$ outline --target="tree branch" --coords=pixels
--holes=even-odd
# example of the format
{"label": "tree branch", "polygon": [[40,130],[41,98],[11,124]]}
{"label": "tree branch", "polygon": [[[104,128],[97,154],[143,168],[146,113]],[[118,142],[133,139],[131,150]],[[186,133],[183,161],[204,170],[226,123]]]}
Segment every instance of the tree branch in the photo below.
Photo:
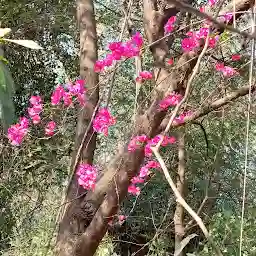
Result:
{"label": "tree branch", "polygon": [[174,193],[177,203],[181,204],[187,211],[192,217],[196,222],[201,229],[203,233],[207,239],[211,244],[213,248],[216,252],[216,255],[221,256],[222,256],[222,254],[218,247],[216,246],[202,220],[196,213],[186,202],[183,198],[175,185],[163,160],[156,147],[153,147],[151,148],[159,163],[164,173],[165,177]]}
{"label": "tree branch", "polygon": [[[184,122],[182,123],[172,123],[172,127],[177,127],[183,125],[206,115],[212,112],[213,111],[218,109],[223,106],[228,104],[237,99],[240,97],[247,95],[249,92],[249,87],[248,85],[240,88],[229,93],[224,97],[217,100],[207,105],[196,111],[190,116],[184,118]],[[166,117],[161,124],[160,129],[160,130],[164,130],[167,125],[169,121],[169,117]],[[256,85],[252,85],[252,92],[254,92],[256,88]]]}

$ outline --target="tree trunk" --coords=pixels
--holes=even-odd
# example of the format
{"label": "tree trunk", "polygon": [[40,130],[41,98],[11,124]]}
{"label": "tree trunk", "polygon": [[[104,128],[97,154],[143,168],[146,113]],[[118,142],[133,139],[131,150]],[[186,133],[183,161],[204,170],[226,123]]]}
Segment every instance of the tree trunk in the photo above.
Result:
{"label": "tree trunk", "polygon": [[[86,231],[80,238],[77,244],[75,256],[93,256],[101,240],[104,236],[107,230],[108,223],[117,212],[121,201],[125,198],[130,181],[137,173],[144,159],[144,148],[139,149],[134,152],[128,152],[126,145],[124,148],[108,167],[100,181],[97,184],[94,192],[87,196],[96,203],[102,202],[98,210]],[[195,57],[195,53],[187,53],[183,54],[179,61],[179,67],[171,75],[166,68],[164,62],[168,52],[168,47],[165,41],[162,40],[151,47],[155,62],[158,66],[155,70],[156,77],[155,77],[157,86],[155,95],[153,97],[151,107],[142,115],[137,115],[134,135],[138,135],[145,134],[151,138],[157,135],[159,125],[167,113],[163,111],[159,111],[158,104],[159,100],[161,99],[171,91],[175,90],[179,92],[184,91],[183,87],[196,61],[196,58],[189,62],[191,58]],[[163,20],[165,16],[159,12],[153,0],[144,0],[144,8],[145,30],[150,44],[164,35],[163,26],[161,26]]]}
{"label": "tree trunk", "polygon": [[[77,3],[77,17],[80,33],[80,78],[86,80],[87,93],[86,106],[82,110],[78,117],[75,146],[75,150],[72,157],[71,172],[75,169],[78,150],[82,141],[86,130],[90,122],[94,109],[96,106],[99,99],[98,76],[94,71],[94,64],[98,57],[97,54],[97,41],[96,24],[94,14],[94,6],[92,0],[79,0]],[[85,230],[86,226],[88,226],[93,215],[93,208],[88,204],[84,204],[83,201],[85,191],[77,182],[76,173],[71,173],[72,177],[67,192],[66,201],[72,201],[66,205],[63,215],[60,221],[58,235],[57,239],[56,254],[62,256],[69,256],[74,254],[74,245],[77,239]],[[96,135],[91,127],[83,144],[81,155],[78,159],[83,162],[91,164],[93,161],[94,151],[96,147]]]}
{"label": "tree trunk", "polygon": [[[185,133],[181,132],[180,134],[179,132],[178,159],[179,159],[178,168],[177,179],[176,186],[178,190],[182,197],[184,197],[185,183]],[[175,237],[175,249],[176,251],[179,247],[184,235],[184,209],[181,204],[177,203],[175,212],[174,217]],[[182,252],[177,256],[182,256],[185,254]]]}

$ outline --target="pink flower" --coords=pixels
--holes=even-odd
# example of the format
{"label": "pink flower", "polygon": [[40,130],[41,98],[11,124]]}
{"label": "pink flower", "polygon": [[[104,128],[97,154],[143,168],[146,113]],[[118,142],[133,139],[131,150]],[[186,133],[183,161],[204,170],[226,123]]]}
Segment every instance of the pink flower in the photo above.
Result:
{"label": "pink flower", "polygon": [[132,41],[135,45],[136,46],[140,48],[141,48],[141,47],[143,44],[143,39],[140,33],[138,32],[136,32],[132,37]]}
{"label": "pink flower", "polygon": [[219,36],[214,36],[216,37],[210,37],[209,40],[209,47],[211,48],[215,48],[218,40],[219,38]]}
{"label": "pink flower", "polygon": [[138,77],[136,79],[137,82],[143,82],[145,80],[151,80],[153,78],[153,74],[151,72],[147,71],[144,71],[140,72]]}
{"label": "pink flower", "polygon": [[220,15],[220,19],[224,22],[228,22],[233,18],[233,14],[231,13],[227,13],[225,14],[221,16]]}
{"label": "pink flower", "polygon": [[29,100],[31,105],[39,105],[42,101],[41,97],[39,96],[31,96],[30,100]]}
{"label": "pink flower", "polygon": [[131,152],[132,152],[139,148],[143,145],[143,143],[147,142],[148,139],[146,135],[139,135],[141,136],[136,136],[132,138],[128,145],[128,151]]}
{"label": "pink flower", "polygon": [[224,66],[224,63],[217,63],[215,66],[216,70],[222,72],[223,76],[227,77],[231,77],[240,74],[233,68],[228,66]]}
{"label": "pink flower", "polygon": [[38,115],[34,115],[33,117],[32,115],[32,120],[33,124],[39,124],[41,120],[40,116]]}
{"label": "pink flower", "polygon": [[170,59],[166,62],[170,65],[173,65],[174,61],[172,57],[171,59]]}
{"label": "pink flower", "polygon": [[184,38],[181,43],[181,45],[184,52],[185,50],[185,52],[194,50],[197,46],[198,48],[198,43],[196,39],[193,37],[189,38]]}
{"label": "pink flower", "polygon": [[138,32],[134,35],[133,35],[131,40],[126,42],[114,42],[110,43],[108,47],[111,52],[110,54],[107,54],[105,58],[101,60],[97,60],[94,66],[94,71],[96,72],[100,72],[104,71],[105,67],[108,67],[112,65],[113,61],[117,61],[122,59],[123,58],[131,58],[137,56],[139,56],[140,50],[141,47],[143,43],[143,39],[140,33]]}
{"label": "pink flower", "polygon": [[94,71],[98,73],[98,72],[102,72],[103,71],[105,66],[105,62],[102,60],[97,60],[95,63],[94,67]]}
{"label": "pink flower", "polygon": [[[149,141],[148,142],[146,146],[145,147],[145,156],[150,157],[152,156],[152,152],[151,147],[156,146],[159,142],[159,140],[160,142],[163,135],[158,135],[154,137],[154,138]],[[175,139],[172,137],[165,136],[162,142],[161,146],[169,146],[167,145],[171,144],[175,143]]]}
{"label": "pink flower", "polygon": [[77,80],[74,85],[71,82],[68,86],[68,89],[71,94],[73,95],[84,94],[85,92],[85,81],[83,80]]}
{"label": "pink flower", "polygon": [[97,133],[102,133],[106,136],[108,136],[108,128],[116,123],[116,119],[113,117],[109,111],[109,109],[105,108],[101,108],[98,112],[94,120],[93,121],[93,127],[94,131],[99,132]]}
{"label": "pink flower", "polygon": [[149,168],[146,167],[146,166],[142,166],[144,167],[141,167],[139,174],[139,177],[142,178],[147,177],[150,173]]}
{"label": "pink flower", "polygon": [[222,71],[223,75],[226,77],[232,77],[238,74],[238,73],[234,68],[227,66],[226,65]]}
{"label": "pink flower", "polygon": [[165,25],[164,28],[166,34],[172,32],[174,29],[173,23],[174,24],[176,20],[176,16],[172,16],[172,18],[171,16]]}
{"label": "pink flower", "polygon": [[134,184],[140,183],[144,183],[144,179],[140,178],[142,177],[136,176],[132,178],[131,183]]}
{"label": "pink flower", "polygon": [[13,125],[9,128],[8,129],[7,135],[12,145],[16,145],[17,146],[21,144],[25,136],[27,135],[28,131],[29,121],[27,118],[23,117],[19,120],[20,122],[14,125]]}
{"label": "pink flower", "polygon": [[58,105],[63,97],[65,92],[64,88],[60,85],[53,91],[53,92],[51,96],[51,104],[54,105]]}
{"label": "pink flower", "polygon": [[218,0],[208,0],[208,4],[211,6],[215,5],[217,1]]}
{"label": "pink flower", "polygon": [[29,120],[25,117],[20,117],[19,122],[21,126],[21,127],[26,128],[30,127],[29,126]]}
{"label": "pink flower", "polygon": [[118,218],[121,223],[123,221],[126,220],[127,216],[123,215],[119,215]]}
{"label": "pink flower", "polygon": [[139,195],[141,191],[139,187],[137,187],[134,185],[130,185],[128,188],[128,193],[131,193],[133,195],[137,195],[138,196]]}
{"label": "pink flower", "polygon": [[174,93],[173,93],[169,95],[162,100],[159,104],[160,109],[164,110],[171,106],[175,106],[181,101],[182,97],[182,95]]}
{"label": "pink flower", "polygon": [[49,136],[53,136],[54,134],[54,132],[56,128],[56,123],[54,121],[50,121],[50,123],[49,121],[45,128],[45,134]]}
{"label": "pink flower", "polygon": [[83,187],[83,188],[87,190],[92,189],[96,188],[95,187],[97,175],[97,169],[96,167],[89,164],[80,164],[78,167],[77,171],[78,179],[78,184]]}
{"label": "pink flower", "polygon": [[156,161],[154,160],[150,160],[152,161],[148,161],[146,165],[147,168],[152,168],[157,169],[155,168],[160,168],[160,164]]}
{"label": "pink flower", "polygon": [[224,67],[224,63],[216,63],[215,67],[217,71],[222,71]]}
{"label": "pink flower", "polygon": [[86,103],[84,94],[78,94],[77,97],[78,103],[79,101],[80,106],[83,106],[81,107],[85,106],[85,102]]}
{"label": "pink flower", "polygon": [[199,8],[200,13],[201,12],[205,12],[205,7],[203,6]]}
{"label": "pink flower", "polygon": [[64,105],[67,106],[71,106],[72,102],[72,96],[70,92],[64,92],[63,95]]}
{"label": "pink flower", "polygon": [[231,55],[233,56],[231,57],[233,61],[237,61],[241,59],[241,55],[237,54],[233,54],[235,55]]}

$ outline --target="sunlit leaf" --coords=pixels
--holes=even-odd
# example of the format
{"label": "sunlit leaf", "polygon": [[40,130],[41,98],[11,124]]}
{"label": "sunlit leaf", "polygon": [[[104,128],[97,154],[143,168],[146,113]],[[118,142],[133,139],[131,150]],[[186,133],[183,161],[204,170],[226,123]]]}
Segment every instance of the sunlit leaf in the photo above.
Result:
{"label": "sunlit leaf", "polygon": [[35,42],[31,40],[19,40],[3,39],[6,41],[10,42],[26,47],[31,49],[35,49],[37,50],[44,49]]}
{"label": "sunlit leaf", "polygon": [[3,37],[7,34],[11,32],[11,29],[9,28],[0,28],[0,37]]}

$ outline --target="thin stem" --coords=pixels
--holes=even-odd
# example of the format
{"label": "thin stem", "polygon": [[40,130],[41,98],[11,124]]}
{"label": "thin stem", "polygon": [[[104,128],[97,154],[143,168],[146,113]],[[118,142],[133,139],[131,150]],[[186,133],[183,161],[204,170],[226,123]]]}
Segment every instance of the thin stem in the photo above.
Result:
{"label": "thin stem", "polygon": [[[253,67],[254,63],[255,45],[255,39],[253,39],[251,43],[251,58],[249,78],[249,85],[248,104],[247,116],[246,127],[246,132],[245,153],[244,171],[243,186],[243,196],[242,207],[241,218],[240,235],[239,252],[239,256],[242,256],[243,233],[244,219],[245,206],[246,188],[247,175],[248,161],[248,155],[249,137],[250,121],[251,101],[251,89],[253,85]],[[252,34],[256,33],[255,32],[255,28],[256,12],[255,14],[256,8],[256,3],[253,8],[252,19]]]}

